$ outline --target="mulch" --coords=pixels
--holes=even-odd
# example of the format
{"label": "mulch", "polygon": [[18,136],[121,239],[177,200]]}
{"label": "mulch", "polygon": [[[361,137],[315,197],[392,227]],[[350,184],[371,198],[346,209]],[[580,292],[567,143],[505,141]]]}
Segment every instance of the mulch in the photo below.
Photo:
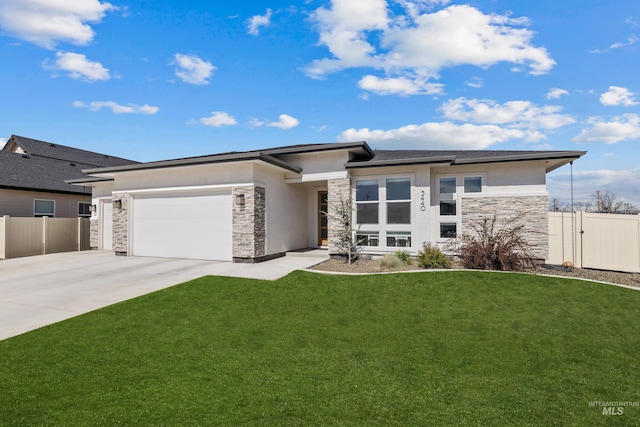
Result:
{"label": "mulch", "polygon": [[[586,279],[602,282],[619,284],[636,288],[640,288],[640,274],[636,273],[630,273],[588,269],[568,268],[552,265],[542,265],[533,270],[527,271],[528,273]],[[370,274],[383,272],[380,268],[379,260],[365,260],[361,259],[354,262],[350,265],[343,260],[334,259],[330,259],[309,269],[314,270],[341,273],[361,273]],[[397,272],[421,270],[415,263],[412,265],[405,265],[397,269],[392,270]],[[463,268],[459,265],[454,263],[453,268]]]}

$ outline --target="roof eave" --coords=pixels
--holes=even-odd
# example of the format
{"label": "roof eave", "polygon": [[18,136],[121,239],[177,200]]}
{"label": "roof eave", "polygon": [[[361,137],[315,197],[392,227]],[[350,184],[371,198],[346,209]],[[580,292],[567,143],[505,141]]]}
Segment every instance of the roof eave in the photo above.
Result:
{"label": "roof eave", "polygon": [[370,168],[383,167],[399,166],[423,164],[438,164],[443,163],[450,164],[455,160],[455,156],[440,156],[436,157],[429,157],[415,158],[401,159],[370,161],[359,161],[349,162],[344,165],[346,169]]}
{"label": "roof eave", "polygon": [[160,161],[130,165],[117,166],[104,168],[85,169],[82,172],[89,175],[93,175],[105,178],[112,178],[114,173],[147,170],[201,165],[221,163],[227,163],[245,161],[262,161],[267,163],[292,172],[299,173],[303,170],[289,164],[268,154],[261,152],[253,152],[251,153],[235,153],[183,159]]}

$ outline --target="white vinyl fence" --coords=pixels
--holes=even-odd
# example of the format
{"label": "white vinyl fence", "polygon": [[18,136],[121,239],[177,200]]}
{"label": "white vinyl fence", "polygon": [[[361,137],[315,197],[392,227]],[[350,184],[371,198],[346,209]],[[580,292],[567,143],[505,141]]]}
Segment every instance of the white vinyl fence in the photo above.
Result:
{"label": "white vinyl fence", "polygon": [[561,264],[567,261],[572,262],[575,267],[630,272],[640,272],[640,215],[604,214],[590,213],[579,211],[572,214],[568,212],[549,212],[549,257],[546,263],[553,264]]}
{"label": "white vinyl fence", "polygon": [[89,238],[90,221],[86,218],[29,218],[2,216],[0,220],[0,259],[5,259],[52,253],[86,250],[90,249]]}

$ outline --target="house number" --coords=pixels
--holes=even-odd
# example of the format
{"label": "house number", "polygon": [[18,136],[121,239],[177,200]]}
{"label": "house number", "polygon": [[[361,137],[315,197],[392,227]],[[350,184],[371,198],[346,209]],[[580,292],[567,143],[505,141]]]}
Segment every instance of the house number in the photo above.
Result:
{"label": "house number", "polygon": [[425,201],[424,196],[425,198],[425,192],[423,189],[421,192],[421,199],[420,210],[422,211],[426,211]]}

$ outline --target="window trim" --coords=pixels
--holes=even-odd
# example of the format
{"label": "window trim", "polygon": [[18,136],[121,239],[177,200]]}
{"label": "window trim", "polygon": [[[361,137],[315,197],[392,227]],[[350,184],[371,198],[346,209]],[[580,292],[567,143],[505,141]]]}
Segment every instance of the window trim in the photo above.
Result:
{"label": "window trim", "polygon": [[[33,217],[39,218],[40,217],[55,217],[55,200],[49,199],[33,199]],[[42,214],[36,212],[36,202],[51,202],[53,206],[53,209],[51,214],[46,213]]]}

